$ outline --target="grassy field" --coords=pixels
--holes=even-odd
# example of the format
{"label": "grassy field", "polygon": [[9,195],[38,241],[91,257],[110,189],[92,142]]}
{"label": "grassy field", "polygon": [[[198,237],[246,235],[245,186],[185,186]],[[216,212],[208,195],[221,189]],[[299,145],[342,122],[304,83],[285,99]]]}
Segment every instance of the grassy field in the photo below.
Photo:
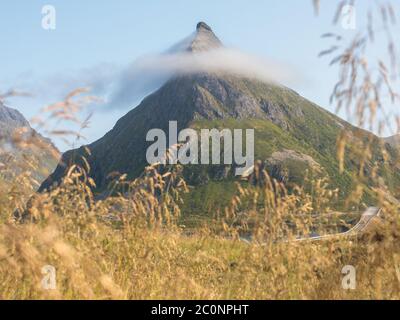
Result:
{"label": "grassy field", "polygon": [[[262,189],[240,189],[221,215],[195,229],[182,226],[182,197],[187,189],[178,172],[158,173],[155,168],[148,168],[145,177],[130,183],[121,178],[119,184],[128,184],[132,193],[95,202],[88,186],[92,183],[81,169],[73,167],[61,187],[48,194],[34,196],[18,222],[12,219],[14,213],[11,208],[17,207],[18,198],[7,197],[4,188],[0,199],[10,205],[1,207],[0,244],[0,299],[7,299],[357,299],[399,299],[399,282],[396,263],[400,263],[399,227],[398,208],[383,201],[384,213],[382,220],[369,233],[350,238],[339,238],[318,242],[292,242],[295,236],[309,232],[316,200],[321,204],[323,199],[331,196],[328,190],[320,189],[321,199],[314,199],[301,188],[290,195],[276,182],[271,181]],[[355,266],[357,273],[355,290],[343,290],[341,269],[347,265]],[[41,283],[43,279],[42,268],[47,265],[55,266],[56,274],[56,290],[46,290]],[[249,232],[254,240],[248,244],[238,239],[242,232]],[[249,208],[246,217],[252,217],[252,223],[241,218],[241,204]],[[330,222],[355,219],[352,215],[344,220],[337,213]],[[321,214],[330,210],[327,206],[320,205]],[[253,202],[262,195],[263,202]]]}

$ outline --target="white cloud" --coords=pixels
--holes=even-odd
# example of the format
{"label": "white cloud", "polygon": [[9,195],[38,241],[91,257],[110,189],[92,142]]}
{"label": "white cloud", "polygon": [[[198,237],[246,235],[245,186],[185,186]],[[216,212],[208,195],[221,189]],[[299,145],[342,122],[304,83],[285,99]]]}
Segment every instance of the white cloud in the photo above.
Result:
{"label": "white cloud", "polygon": [[224,72],[251,78],[256,78],[263,81],[280,83],[290,86],[299,82],[299,76],[292,68],[273,60],[242,52],[236,49],[222,47],[218,49],[192,53],[185,50],[193,39],[193,34],[178,43],[165,53],[148,55],[142,57],[125,67],[118,67],[109,63],[105,63],[79,70],[64,72],[60,72],[44,78],[40,81],[34,76],[24,78],[24,83],[17,88],[22,88],[49,102],[63,98],[65,94],[79,87],[88,87],[92,89],[91,94],[97,95],[106,102],[102,105],[94,106],[95,110],[107,111],[129,109],[134,108],[144,97],[158,89],[169,79],[174,76],[206,72]]}
{"label": "white cloud", "polygon": [[299,77],[292,69],[275,61],[242,52],[238,50],[225,48],[221,48],[204,52],[171,52],[163,54],[145,56],[140,58],[122,72],[116,80],[114,90],[109,97],[108,108],[131,108],[135,105],[131,105],[158,88],[170,78],[177,75],[181,75],[208,72],[224,72],[246,77],[253,78],[268,82],[274,82],[289,85],[298,81]]}

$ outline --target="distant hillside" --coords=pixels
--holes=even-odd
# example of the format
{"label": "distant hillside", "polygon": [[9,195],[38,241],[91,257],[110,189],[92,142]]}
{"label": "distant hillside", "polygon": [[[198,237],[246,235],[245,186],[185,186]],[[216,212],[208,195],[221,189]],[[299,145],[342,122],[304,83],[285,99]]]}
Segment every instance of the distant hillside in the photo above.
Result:
{"label": "distant hillside", "polygon": [[43,137],[30,127],[29,122],[25,119],[21,113],[14,109],[8,107],[0,102],[0,183],[5,183],[13,180],[15,176],[25,171],[31,171],[33,179],[40,183],[53,171],[59,160],[59,153],[50,140]]}

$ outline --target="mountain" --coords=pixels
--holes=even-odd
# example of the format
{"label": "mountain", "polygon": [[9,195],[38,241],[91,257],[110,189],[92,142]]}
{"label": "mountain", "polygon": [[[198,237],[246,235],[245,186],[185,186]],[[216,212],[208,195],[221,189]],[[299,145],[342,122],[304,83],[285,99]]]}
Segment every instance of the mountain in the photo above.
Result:
{"label": "mountain", "polygon": [[[66,152],[56,170],[40,187],[41,192],[60,182],[68,166],[73,163],[83,164],[79,157],[85,156],[91,167],[90,175],[96,183],[98,192],[104,191],[110,181],[109,174],[114,172],[125,173],[131,178],[139,176],[146,165],[146,150],[151,143],[146,142],[146,135],[150,129],[158,128],[168,132],[169,121],[177,121],[179,130],[190,127],[196,129],[255,129],[255,157],[260,160],[272,176],[288,184],[303,183],[305,174],[307,170],[318,176],[329,176],[332,188],[340,187],[342,199],[348,194],[352,186],[352,175],[359,167],[359,157],[356,149],[357,142],[371,140],[375,146],[382,145],[394,156],[394,151],[379,138],[370,133],[352,126],[340,118],[302,97],[294,91],[281,85],[223,72],[176,75],[155,92],[146,97],[141,103],[118,121],[112,130],[99,140],[87,146],[90,150],[90,156],[85,151],[85,147]],[[184,173],[187,180],[194,188],[187,200],[188,205],[193,212],[200,214],[204,211],[226,203],[234,192],[236,179],[231,166],[219,165],[185,165]],[[179,49],[195,53],[222,47],[222,45],[209,26],[202,22],[197,25],[195,34],[180,44]],[[337,138],[344,129],[349,132],[354,146],[348,149],[354,151],[353,156],[346,156],[345,171],[341,174],[337,155]],[[381,167],[379,174],[389,177],[395,186],[400,180],[399,171],[387,172],[387,168]],[[382,161],[381,153],[376,149],[370,162],[363,167],[367,177],[372,170],[372,163]],[[368,197],[368,187],[364,201],[374,202]],[[366,185],[373,182],[365,181]]]}
{"label": "mountain", "polygon": [[21,113],[14,109],[7,107],[0,101],[0,121],[1,125],[0,129],[0,133],[3,137],[7,135],[11,135],[17,127],[18,128],[25,127],[29,127],[29,123],[28,122],[23,116]]}
{"label": "mountain", "polygon": [[32,173],[32,178],[39,183],[43,182],[55,168],[59,160],[59,152],[49,140],[43,137],[30,127],[29,122],[25,119],[21,113],[16,110],[6,106],[0,101],[0,183],[10,181],[17,175],[28,170]]}

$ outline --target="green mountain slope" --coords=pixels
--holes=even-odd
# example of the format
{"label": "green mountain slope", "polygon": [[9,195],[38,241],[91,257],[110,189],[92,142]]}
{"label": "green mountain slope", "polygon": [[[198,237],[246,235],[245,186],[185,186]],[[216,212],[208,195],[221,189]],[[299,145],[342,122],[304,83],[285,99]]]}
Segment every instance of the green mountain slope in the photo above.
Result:
{"label": "green mountain slope", "polygon": [[[174,77],[158,90],[143,100],[141,104],[119,120],[112,130],[99,140],[87,146],[92,154],[86,154],[84,147],[65,153],[61,162],[55,171],[41,186],[40,191],[44,191],[60,181],[71,163],[82,163],[79,158],[85,155],[91,167],[90,176],[95,180],[99,192],[105,189],[110,181],[109,174],[113,172],[127,173],[130,178],[137,177],[147,164],[145,156],[147,148],[151,143],[146,142],[146,135],[149,130],[159,128],[167,132],[169,121],[177,121],[179,130],[190,127],[197,129],[215,128],[242,129],[255,129],[255,158],[261,160],[273,177],[284,182],[289,186],[294,183],[301,184],[307,171],[313,171],[315,175],[329,176],[332,188],[340,187],[342,199],[352,188],[352,176],[360,167],[358,144],[362,141],[370,141],[377,147],[364,169],[367,177],[373,163],[383,161],[379,146],[382,145],[388,153],[394,157],[395,151],[382,140],[372,134],[354,127],[341,119],[302,97],[294,91],[280,85],[268,83],[253,79],[222,73],[201,73]],[[194,187],[187,199],[187,209],[195,214],[204,211],[212,211],[226,202],[234,191],[234,183],[239,180],[234,176],[232,167],[220,165],[191,165],[184,168],[184,174],[190,185]],[[344,172],[340,172],[337,157],[337,138],[343,130],[350,132],[349,154],[346,158]],[[399,186],[400,177],[397,171],[381,166],[380,175],[389,177],[394,191]],[[211,30],[199,24],[197,34],[201,34],[201,43],[196,45],[204,51],[203,38],[215,37]],[[374,202],[366,190],[365,201]],[[366,178],[365,186],[373,183]]]}

